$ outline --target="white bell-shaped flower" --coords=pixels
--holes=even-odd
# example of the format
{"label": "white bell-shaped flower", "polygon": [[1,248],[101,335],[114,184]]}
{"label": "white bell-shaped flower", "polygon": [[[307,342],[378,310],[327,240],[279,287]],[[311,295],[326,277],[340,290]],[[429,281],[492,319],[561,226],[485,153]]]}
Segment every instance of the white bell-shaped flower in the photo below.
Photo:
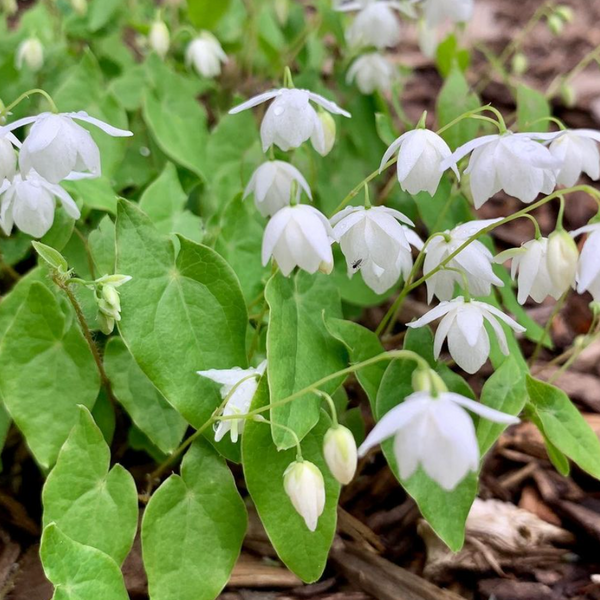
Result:
{"label": "white bell-shaped flower", "polygon": [[450,158],[444,161],[442,168],[455,167],[457,163],[471,152],[474,152],[465,173],[470,175],[470,187],[474,202],[475,208],[479,208],[490,198],[502,190],[525,203],[532,203],[540,193],[551,194],[556,184],[556,175],[563,163],[551,154],[549,149],[535,140],[553,140],[558,134],[528,133],[515,133],[508,132],[502,135],[490,135],[475,139],[459,148]]}
{"label": "white bell-shaped flower", "polygon": [[548,242],[548,251],[547,258],[549,275],[557,292],[563,294],[572,287],[575,286],[578,261],[579,257],[579,251],[572,237],[562,229],[554,231],[549,237]]}
{"label": "white bell-shaped flower", "polygon": [[367,208],[359,206],[346,208],[332,218],[333,232],[346,259],[349,278],[360,270],[366,284],[378,294],[382,294],[395,285],[401,275],[406,279],[413,267],[411,244],[420,250],[424,245],[416,233],[399,223],[403,223],[414,226],[413,222],[399,211],[382,206]]}
{"label": "white bell-shaped flower", "polygon": [[22,146],[19,156],[19,163],[22,174],[26,174],[31,170],[35,170],[42,177],[52,183],[57,183],[66,178],[75,179],[86,177],[99,177],[101,173],[101,163],[99,149],[88,131],[74,121],[76,120],[88,123],[99,128],[104,132],[114,137],[124,137],[133,136],[132,132],[116,128],[100,120],[90,116],[85,112],[81,112],[53,114],[48,112],[18,120],[0,129],[0,133],[13,130],[26,125],[33,124],[29,133]]}
{"label": "white bell-shaped flower", "polygon": [[316,465],[308,461],[303,460],[290,463],[284,474],[284,488],[295,509],[304,520],[307,527],[312,533],[316,530],[319,518],[323,512],[326,500],[324,482],[322,474]]}
{"label": "white bell-shaped flower", "polygon": [[290,204],[292,192],[292,183],[296,182],[295,196],[292,200],[299,201],[302,189],[311,200],[312,198],[310,187],[303,176],[297,168],[287,162],[275,160],[263,163],[253,173],[244,193],[244,199],[253,193],[256,207],[263,216],[268,217],[273,215],[282,208]]}
{"label": "white bell-shaped flower", "polygon": [[429,27],[436,27],[442,24],[446,21],[457,23],[466,22],[470,20],[473,14],[474,4],[474,0],[423,0],[421,5],[425,21]]}
{"label": "white bell-shaped flower", "polygon": [[296,266],[310,273],[320,272],[329,273],[333,270],[333,257],[331,245],[335,240],[333,231],[326,217],[316,209],[307,205],[296,205],[283,208],[274,215],[267,225],[264,233],[262,249],[262,259],[263,265],[267,264],[272,255],[284,276],[288,276]]}
{"label": "white bell-shaped flower", "polygon": [[20,145],[18,141],[10,134],[8,134],[1,138],[0,139],[0,182],[6,180],[4,179],[12,180],[16,172],[17,162],[17,156],[14,149],[14,145],[16,144]]}
{"label": "white bell-shaped flower", "polygon": [[199,75],[208,78],[214,78],[220,75],[221,71],[221,65],[227,62],[228,58],[216,37],[208,31],[202,31],[199,36],[192,41],[187,47],[185,57],[186,64],[193,67]]}
{"label": "white bell-shaped flower", "polygon": [[18,71],[21,71],[24,65],[31,71],[36,72],[40,70],[44,64],[44,48],[39,39],[35,37],[30,37],[32,38],[25,39],[17,48],[15,56],[15,65]]}
{"label": "white bell-shaped flower", "polygon": [[595,301],[600,301],[600,223],[591,223],[570,233],[575,238],[583,234],[589,234],[584,244],[580,255],[577,273],[577,292],[581,294],[586,292],[590,292]]}
{"label": "white bell-shaped flower", "polygon": [[443,302],[419,319],[406,325],[412,328],[422,327],[438,319],[443,317],[436,331],[434,342],[434,357],[438,359],[444,341],[447,337],[449,352],[459,367],[468,373],[472,374],[477,372],[487,360],[490,352],[490,340],[483,322],[487,321],[491,326],[497,339],[500,349],[504,355],[509,355],[509,350],[506,336],[498,319],[511,328],[516,332],[522,333],[526,329],[493,306],[479,301],[465,301],[463,297],[458,297],[448,302]]}
{"label": "white bell-shaped flower", "polygon": [[151,49],[164,59],[169,50],[170,44],[170,33],[166,24],[161,20],[157,20],[152,23],[149,34],[148,40]]}
{"label": "white bell-shaped flower", "polygon": [[402,2],[395,0],[360,0],[352,2],[339,4],[336,9],[344,12],[359,11],[346,33],[346,38],[349,45],[355,48],[374,46],[378,48],[392,47],[398,44],[401,38],[401,27],[395,11],[399,11],[414,18],[415,14],[410,2]]}
{"label": "white bell-shaped flower", "polygon": [[[503,281],[492,271],[493,255],[483,243],[474,240],[456,256],[450,260],[445,267],[427,279],[428,303],[436,296],[440,300],[449,300],[453,297],[455,285],[464,286],[464,279],[461,273],[465,275],[469,288],[469,292],[476,296],[486,296],[490,294],[492,285],[503,287]],[[467,222],[432,238],[425,249],[425,257],[423,270],[425,275],[430,273],[463,245],[468,240],[485,228],[501,219],[486,220]]]}
{"label": "white bell-shaped flower", "polygon": [[310,139],[316,151],[323,155],[327,154],[326,135],[323,124],[316,111],[310,103],[312,101],[329,112],[350,118],[350,114],[339,107],[334,103],[308,90],[283,88],[269,91],[254,97],[229,111],[229,114],[235,114],[273,99],[275,100],[269,107],[263,119],[261,127],[261,136],[263,148],[265,152],[274,144],[284,151],[299,147],[304,142]]}
{"label": "white bell-shaped flower", "polygon": [[419,391],[410,395],[400,404],[384,415],[367,437],[359,450],[359,456],[363,456],[372,448],[390,437],[394,437],[394,451],[400,475],[405,480],[410,478],[421,465],[426,474],[448,492],[453,490],[469,472],[476,472],[479,466],[480,456],[476,433],[473,422],[467,410],[496,423],[511,424],[519,422],[518,418],[495,410],[455,393],[443,392],[434,397],[428,391]]}
{"label": "white bell-shaped flower", "polygon": [[513,280],[517,277],[518,292],[517,299],[520,304],[524,304],[529,296],[537,303],[543,302],[549,295],[558,300],[562,293],[553,283],[548,268],[548,238],[542,238],[531,240],[525,243],[519,248],[513,248],[505,251],[496,256],[494,262],[501,264],[511,258],[511,276]]}
{"label": "white bell-shaped flower", "polygon": [[9,236],[14,224],[22,231],[36,238],[41,238],[51,227],[54,221],[56,198],[58,198],[68,215],[77,220],[80,216],[80,212],[71,196],[60,186],[47,181],[34,171],[30,171],[27,175],[16,174],[12,180],[5,180],[0,187],[0,225],[5,233]]}
{"label": "white bell-shaped flower", "polygon": [[326,462],[332,474],[339,483],[346,485],[353,479],[357,466],[357,446],[352,432],[346,427],[339,425],[333,425],[326,433],[324,437],[324,445],[323,449]]}
{"label": "white bell-shaped flower", "polygon": [[222,416],[229,417],[239,415],[239,419],[221,420],[215,430],[215,441],[219,442],[229,431],[232,443],[236,443],[244,428],[245,422],[244,416],[248,413],[252,401],[257,389],[259,380],[266,370],[267,361],[262,361],[258,367],[245,369],[238,367],[230,369],[213,369],[196,372],[201,376],[209,379],[221,385],[220,394],[223,399],[229,398],[222,412]]}
{"label": "white bell-shaped flower", "polygon": [[[397,168],[397,177],[402,189],[412,195],[426,190],[432,197],[436,192],[443,174],[442,163],[452,155],[450,148],[444,140],[436,133],[426,129],[417,128],[404,134],[394,141],[387,150],[382,159],[380,167],[380,172],[394,154],[398,153]],[[460,176],[455,163],[452,167],[458,178]]]}
{"label": "white bell-shaped flower", "polygon": [[384,92],[389,91],[397,75],[397,70],[389,58],[377,52],[373,52],[359,56],[353,63],[348,70],[347,77],[347,83],[350,84],[356,82],[357,87],[362,93],[367,95],[371,94],[377,90]]}
{"label": "white bell-shaped flower", "polygon": [[587,129],[567,130],[551,142],[549,149],[553,156],[559,160],[562,164],[557,176],[557,183],[569,187],[574,186],[580,178],[582,173],[586,173],[591,179],[597,181],[600,177],[600,154],[597,144],[600,140],[600,132]]}

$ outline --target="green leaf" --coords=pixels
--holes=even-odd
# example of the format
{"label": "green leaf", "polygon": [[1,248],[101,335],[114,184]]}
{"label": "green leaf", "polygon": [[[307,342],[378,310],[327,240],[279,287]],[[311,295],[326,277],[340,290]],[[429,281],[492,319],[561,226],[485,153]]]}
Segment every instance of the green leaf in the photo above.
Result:
{"label": "green leaf", "polygon": [[[505,361],[484,384],[481,394],[481,403],[494,409],[509,414],[518,416],[523,409],[527,399],[527,393],[525,385],[525,374],[523,370],[513,357],[509,356]],[[477,436],[482,454],[490,449],[506,428],[506,425],[495,423],[487,419],[479,419],[477,427]]]}
{"label": "green leaf", "polygon": [[113,189],[109,180],[105,176],[93,179],[84,179],[77,181],[65,181],[61,183],[72,195],[90,209],[98,210],[114,214],[116,213],[117,199],[117,195]]}
{"label": "green leaf", "polygon": [[144,566],[148,577],[149,593],[153,600],[213,600],[226,584],[239,555],[247,524],[246,510],[231,473],[225,463],[204,440],[196,440],[184,458],[181,467],[181,476],[171,475],[153,495],[145,511],[142,526],[142,543]]}
{"label": "green leaf", "polygon": [[126,410],[135,424],[162,452],[169,454],[179,446],[187,427],[187,423],[165,399],[141,370],[120,338],[111,338],[106,347],[104,357],[106,373],[111,381],[113,391],[116,397]]}
{"label": "green leaf", "polygon": [[116,227],[117,247],[117,272],[133,276],[132,280],[120,289],[122,317],[119,327],[122,337],[141,369],[168,401],[195,427],[201,427],[221,401],[217,387],[205,378],[198,376],[196,370],[246,367],[245,340],[247,321],[246,306],[236,277],[225,261],[211,249],[178,237],[178,254],[172,241],[160,235],[147,217],[132,203],[122,201],[119,205]]}
{"label": "green leaf", "polygon": [[549,130],[549,121],[546,119],[551,116],[551,110],[549,102],[544,94],[523,84],[519,84],[517,88],[517,127],[520,132],[544,132]]}
{"label": "green leaf", "polygon": [[464,222],[471,220],[473,216],[470,205],[464,197],[460,194],[456,195],[452,195],[452,185],[448,175],[444,175],[436,192],[433,197],[426,192],[421,192],[415,196],[418,209],[430,235],[437,232],[451,229],[458,224]]}
{"label": "green leaf", "polygon": [[[451,493],[443,489],[435,482],[429,478],[421,468],[407,480],[403,480],[399,474],[393,449],[393,439],[389,439],[382,443],[382,449],[392,471],[410,496],[414,498],[423,516],[429,523],[440,538],[455,552],[461,548],[464,542],[466,520],[473,502],[477,494],[477,476],[471,472]],[[396,360],[389,365],[382,380],[377,399],[377,419],[379,420],[390,410],[402,402],[413,392],[412,383],[412,375],[415,368],[415,362],[407,360]],[[451,391],[462,393],[462,390],[449,387]]]}
{"label": "green leaf", "polygon": [[88,244],[94,263],[97,275],[101,276],[114,273],[115,265],[115,225],[107,214],[100,222],[97,229],[93,230],[88,237]]}
{"label": "green leaf", "polygon": [[445,79],[452,71],[453,67],[458,67],[461,72],[465,72],[468,68],[471,62],[471,58],[468,50],[459,48],[457,39],[455,35],[451,34],[437,47],[436,59],[439,72]]}
{"label": "green leaf", "polygon": [[[471,91],[464,75],[458,66],[454,66],[444,84],[437,100],[437,107],[438,127],[443,127],[461,115],[480,106],[480,101],[476,94]],[[452,150],[476,137],[479,125],[477,121],[472,119],[464,119],[444,132],[442,136]]]}
{"label": "green leaf", "polygon": [[527,375],[527,391],[531,402],[530,406],[541,425],[544,434],[553,446],[573,461],[582,469],[600,480],[600,442],[596,434],[564,392],[552,385],[537,380]]}
{"label": "green leaf", "polygon": [[[268,375],[272,404],[347,366],[347,353],[343,345],[329,334],[324,324],[323,316],[341,318],[341,306],[335,287],[328,277],[322,274],[312,275],[300,271],[287,279],[279,273],[273,276],[266,287],[265,296],[270,308],[270,317],[267,340]],[[307,394],[291,402],[273,409],[272,414],[273,422],[293,429],[302,439],[319,420],[321,399],[314,394]],[[291,448],[295,442],[291,434],[274,425],[272,432],[275,443],[281,449]],[[339,379],[321,387],[326,393],[333,393],[341,383]]]}
{"label": "green leaf", "polygon": [[99,375],[90,350],[72,313],[65,315],[53,293],[40,283],[32,283],[26,300],[21,306],[0,343],[0,393],[11,416],[23,434],[35,458],[42,467],[48,468],[54,463],[61,447],[77,419],[77,405],[81,404],[89,408],[93,406],[99,390]]}
{"label": "green leaf", "polygon": [[[325,568],[328,555],[336,530],[337,505],[340,487],[329,471],[325,462],[322,449],[323,437],[330,425],[327,415],[321,411],[318,424],[302,441],[303,458],[314,463],[321,471],[325,483],[326,503],[315,532],[310,532],[301,516],[296,512],[284,490],[283,475],[288,466],[296,459],[295,450],[279,451],[273,442],[268,425],[255,421],[247,421],[242,436],[242,459],[247,487],[271,542],[277,553],[286,566],[305,582],[314,582],[320,578]],[[268,385],[264,376],[260,383],[251,408],[253,410],[266,406],[269,401]]]}
{"label": "green leaf", "polygon": [[151,219],[160,233],[166,234],[173,233],[180,234],[196,242],[201,242],[203,236],[202,221],[198,216],[185,209],[188,198],[181,186],[175,166],[171,163],[167,163],[162,173],[145,191],[141,198],[139,206]]}
{"label": "green leaf", "polygon": [[55,587],[54,600],[89,600],[93,599],[128,600],[128,596],[120,569],[116,562],[108,555],[92,547],[81,544],[69,538],[54,524],[50,524],[44,530],[41,541],[40,555],[46,576]]}
{"label": "green leaf", "polygon": [[64,273],[68,272],[68,264],[65,258],[60,253],[60,252],[49,246],[37,241],[33,241],[32,244],[39,256],[50,266]]}
{"label": "green leaf", "polygon": [[195,27],[202,29],[213,29],[228,10],[230,5],[230,0],[220,0],[216,2],[213,0],[187,0],[189,15],[190,20]]}
{"label": "green leaf", "polygon": [[55,466],[45,482],[42,497],[44,508],[43,518],[44,526],[55,523],[63,533],[75,541],[95,548],[109,555],[118,564],[122,564],[130,550],[137,530],[138,508],[137,490],[133,478],[127,470],[117,464],[109,471],[110,451],[99,428],[86,408],[80,406],[78,422],[72,430],[61,450]]}
{"label": "green leaf", "polygon": [[88,25],[91,32],[96,32],[103,28],[112,21],[116,20],[116,15],[123,5],[121,0],[92,0],[87,13]]}

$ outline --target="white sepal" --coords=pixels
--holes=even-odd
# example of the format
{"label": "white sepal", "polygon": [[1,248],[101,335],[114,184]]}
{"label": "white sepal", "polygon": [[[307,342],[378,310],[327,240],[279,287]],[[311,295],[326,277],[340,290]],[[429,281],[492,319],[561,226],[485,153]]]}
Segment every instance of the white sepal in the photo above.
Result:
{"label": "white sepal", "polygon": [[308,461],[295,461],[288,466],[284,474],[284,488],[295,509],[304,520],[307,527],[311,532],[316,531],[319,518],[323,512],[326,498],[325,493],[324,480],[322,474],[316,465]]}

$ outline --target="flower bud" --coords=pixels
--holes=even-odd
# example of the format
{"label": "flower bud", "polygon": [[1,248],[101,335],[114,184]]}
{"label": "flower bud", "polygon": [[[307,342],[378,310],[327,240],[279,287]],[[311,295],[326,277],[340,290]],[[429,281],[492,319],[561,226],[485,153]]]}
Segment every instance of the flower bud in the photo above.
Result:
{"label": "flower bud", "polygon": [[23,68],[23,63],[31,71],[36,72],[40,70],[44,63],[44,50],[40,41],[36,37],[25,39],[18,47],[16,54],[15,64],[17,69],[20,70]]}
{"label": "flower bud", "polygon": [[101,312],[99,312],[97,316],[97,320],[99,325],[100,330],[106,335],[110,335],[114,329],[115,321],[112,317],[108,316]]}
{"label": "flower bud", "polygon": [[556,35],[560,35],[562,33],[564,26],[564,22],[561,17],[556,14],[551,14],[547,20],[548,26],[551,32]]}
{"label": "flower bud", "polygon": [[413,373],[412,378],[412,386],[415,392],[425,391],[434,395],[435,396],[448,391],[447,387],[439,375],[433,370],[418,367]]}
{"label": "flower bud", "polygon": [[574,15],[574,10],[569,6],[565,5],[561,5],[556,8],[555,13],[557,15],[565,22],[569,23],[569,22],[573,21]]}
{"label": "flower bud", "polygon": [[118,287],[131,280],[132,278],[131,276],[119,274],[114,274],[112,275],[105,275],[96,280],[96,284],[103,284],[101,285],[109,284],[115,287]]}
{"label": "flower bud", "polygon": [[318,152],[323,156],[325,156],[331,152],[336,138],[336,124],[334,119],[330,113],[325,111],[319,111],[318,116],[323,127],[324,139],[324,147],[322,152]]}
{"label": "flower bud", "polygon": [[163,60],[168,52],[170,45],[170,36],[169,29],[163,21],[157,20],[152,24],[149,35],[149,43],[152,50],[158,54]]}
{"label": "flower bud", "polygon": [[349,429],[343,426],[338,425],[330,428],[326,433],[324,439],[324,455],[328,466],[332,474],[338,482],[344,485],[348,484],[353,479],[357,466],[357,447],[354,437]]}
{"label": "flower bud", "polygon": [[289,0],[274,0],[274,7],[275,13],[279,22],[282,26],[286,24],[289,18],[290,6]]}
{"label": "flower bud", "polygon": [[311,532],[316,531],[318,520],[324,509],[325,503],[325,493],[323,476],[318,468],[313,463],[300,460],[290,464],[284,474],[284,488],[295,509],[305,521],[306,525]]}
{"label": "flower bud", "polygon": [[578,249],[572,237],[564,230],[553,232],[548,238],[547,265],[551,280],[561,294],[565,292],[573,285],[575,281],[579,256]]}
{"label": "flower bud", "polygon": [[2,0],[1,6],[2,10],[6,15],[11,16],[17,12],[18,8],[16,0]]}
{"label": "flower bud", "polygon": [[81,16],[85,16],[87,13],[88,6],[87,5],[87,0],[71,0],[71,5],[73,9],[77,14]]}
{"label": "flower bud", "polygon": [[573,86],[566,83],[562,83],[560,90],[561,96],[564,103],[568,108],[575,107],[577,100],[577,95],[575,90]]}
{"label": "flower bud", "polygon": [[512,70],[514,74],[519,75],[523,75],[527,71],[528,65],[528,60],[526,56],[522,53],[518,53],[513,56],[512,62]]}

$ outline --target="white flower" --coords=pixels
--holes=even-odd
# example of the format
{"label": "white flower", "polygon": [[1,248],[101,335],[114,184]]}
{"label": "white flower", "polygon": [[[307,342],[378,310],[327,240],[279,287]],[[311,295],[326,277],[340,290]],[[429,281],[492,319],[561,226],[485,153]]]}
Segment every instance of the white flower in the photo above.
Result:
{"label": "white flower", "polygon": [[50,183],[57,183],[65,178],[76,179],[84,177],[99,177],[101,173],[101,163],[99,150],[90,133],[74,121],[77,120],[92,124],[113,137],[124,137],[133,136],[132,132],[116,128],[102,121],[90,116],[85,112],[81,112],[53,114],[48,112],[18,120],[0,129],[0,134],[33,123],[30,131],[22,146],[19,157],[19,163],[22,173],[26,174],[33,169]]}
{"label": "white flower", "polygon": [[149,42],[150,46],[163,60],[169,50],[170,44],[170,33],[166,24],[161,20],[153,21],[149,34]]}
{"label": "white flower", "polygon": [[358,57],[352,64],[347,73],[347,83],[349,84],[355,81],[357,86],[362,93],[367,95],[371,94],[377,90],[384,92],[390,90],[393,82],[397,74],[396,68],[386,56],[376,52],[372,52]]}
{"label": "white flower", "polygon": [[547,258],[549,275],[557,292],[562,295],[575,284],[579,254],[578,249],[573,239],[568,233],[561,229],[553,232],[549,237],[548,242],[548,251]]}
{"label": "white flower", "polygon": [[590,234],[584,244],[580,255],[577,276],[577,292],[581,294],[589,290],[595,301],[600,301],[600,223],[592,223],[570,233],[574,238],[585,233]]}
{"label": "white flower", "polygon": [[310,273],[314,273],[318,270],[329,274],[333,268],[333,257],[331,245],[335,240],[333,231],[325,216],[316,209],[307,205],[297,205],[283,208],[274,215],[267,225],[264,235],[262,249],[262,261],[265,266],[272,256],[277,263],[283,275],[288,276],[296,265]]}
{"label": "white flower", "polygon": [[410,395],[400,404],[385,414],[370,433],[359,449],[359,456],[364,456],[371,448],[394,435],[394,451],[400,475],[405,480],[410,478],[420,465],[426,474],[448,492],[453,490],[468,473],[477,471],[479,465],[480,455],[475,428],[472,420],[467,412],[469,410],[491,421],[504,424],[513,424],[519,422],[518,418],[502,413],[455,393],[443,392],[435,397],[423,390]]}
{"label": "white flower", "polygon": [[548,148],[553,156],[559,160],[562,164],[557,176],[557,183],[569,187],[575,186],[582,173],[586,173],[592,180],[600,180],[600,153],[596,144],[600,141],[600,132],[587,129],[580,129],[566,131],[554,139]]}
{"label": "white flower", "polygon": [[366,284],[380,295],[395,285],[401,274],[406,280],[413,266],[411,244],[420,250],[423,245],[419,237],[411,230],[401,225],[398,221],[414,226],[411,220],[398,211],[382,206],[373,207],[368,209],[360,206],[346,208],[331,219],[334,236],[339,242],[347,263],[349,278],[360,270]]}
{"label": "white flower", "polygon": [[292,182],[297,182],[294,200],[298,202],[302,190],[312,199],[311,191],[307,182],[297,168],[286,162],[274,160],[263,163],[253,173],[244,193],[244,199],[253,193],[256,207],[263,216],[267,217],[273,215],[282,208],[289,205],[291,200]]}
{"label": "white flower", "polygon": [[327,151],[324,127],[316,111],[309,102],[312,101],[333,114],[339,114],[349,118],[351,115],[332,102],[319,95],[307,90],[282,88],[268,91],[253,98],[230,110],[228,114],[235,114],[270,100],[275,99],[268,109],[263,119],[261,127],[261,136],[263,148],[265,152],[274,144],[284,151],[299,147],[304,142],[310,138],[314,148],[321,154],[326,155]]}
{"label": "white flower", "polygon": [[[398,180],[402,189],[412,195],[417,194],[422,191],[427,191],[432,197],[436,192],[443,174],[442,162],[451,156],[451,150],[444,140],[437,134],[429,130],[420,128],[408,132],[396,139],[389,147],[383,157],[380,166],[380,172],[396,152],[398,152],[397,169]],[[459,178],[460,176],[456,164],[451,166]]]}
{"label": "white flower", "polygon": [[[470,293],[476,296],[486,296],[490,294],[492,284],[503,288],[503,281],[495,275],[492,268],[493,256],[486,246],[476,239],[448,262],[447,266],[430,277],[426,280],[429,303],[435,295],[439,300],[449,300],[453,297],[455,284],[464,287],[464,280],[460,272],[465,274],[468,284]],[[484,220],[468,222],[436,236],[429,243],[425,249],[424,274],[426,275],[438,266],[478,232],[501,219]]]}
{"label": "white flower", "polygon": [[323,512],[325,504],[325,493],[323,476],[317,466],[308,461],[295,461],[289,465],[284,474],[284,488],[295,509],[305,521],[306,525],[311,532],[316,531],[318,519]]}
{"label": "white flower", "polygon": [[504,251],[495,257],[494,261],[500,264],[512,257],[511,270],[511,275],[514,280],[518,272],[518,292],[517,299],[520,304],[524,304],[529,296],[537,303],[542,303],[549,294],[554,298],[559,299],[562,293],[553,283],[548,268],[548,238],[541,238],[528,241],[519,248],[515,248]]}
{"label": "white flower", "polygon": [[207,31],[203,31],[200,35],[189,44],[186,51],[185,59],[188,66],[192,65],[199,75],[208,78],[214,78],[220,75],[221,71],[221,63],[226,63],[228,58],[216,37]]}
{"label": "white flower", "polygon": [[0,138],[0,182],[6,180],[4,179],[12,180],[16,172],[17,162],[17,157],[13,145],[18,144],[20,145],[11,133]]}
{"label": "white flower", "polygon": [[361,0],[338,5],[336,9],[344,12],[353,11],[359,11],[346,34],[347,41],[350,46],[357,47],[374,46],[378,48],[391,47],[397,45],[401,37],[401,31],[400,24],[394,11],[397,10],[412,17],[416,16],[410,2],[401,2],[393,0]]}
{"label": "white flower", "polygon": [[[264,373],[268,362],[263,360],[257,368],[244,369],[237,367],[230,369],[212,369],[196,373],[215,382],[221,384],[220,395],[224,399],[230,396],[222,412],[222,416],[233,416],[238,415],[242,417],[247,414],[258,386],[258,380]],[[220,421],[215,431],[215,441],[219,442],[229,430],[232,443],[236,443],[244,428],[245,418]]]}
{"label": "white flower", "polygon": [[430,27],[437,27],[447,20],[456,23],[469,21],[472,17],[474,6],[474,0],[423,0],[421,5],[426,23]]}
{"label": "white flower", "polygon": [[348,484],[353,479],[357,466],[357,449],[355,440],[351,431],[347,428],[340,425],[330,427],[326,433],[324,439],[324,456],[327,464],[332,474],[338,482],[344,485]]}
{"label": "white flower", "polygon": [[80,216],[80,212],[71,196],[62,188],[58,185],[48,182],[34,171],[30,171],[27,175],[16,174],[12,181],[5,180],[0,187],[0,225],[6,234],[10,235],[14,224],[22,231],[36,238],[41,238],[53,225],[56,200],[58,198],[68,215],[77,220]]}
{"label": "white flower", "polygon": [[22,70],[24,64],[30,71],[37,72],[42,68],[44,63],[44,49],[39,39],[33,37],[25,40],[18,46],[15,57],[15,65],[18,70]]}
{"label": "white flower", "polygon": [[448,302],[443,302],[419,319],[406,325],[412,328],[422,327],[443,316],[436,332],[434,343],[434,355],[437,360],[440,354],[442,345],[447,336],[449,352],[459,367],[468,373],[472,374],[478,371],[488,358],[490,350],[490,340],[484,325],[485,319],[490,324],[496,336],[500,349],[504,355],[509,355],[509,350],[505,333],[497,319],[502,321],[516,332],[524,332],[525,329],[498,309],[486,303],[475,301],[465,301],[463,297],[458,297]]}
{"label": "white flower", "polygon": [[546,147],[535,140],[552,140],[558,134],[528,133],[514,133],[508,132],[502,135],[488,135],[471,141],[456,150],[454,154],[442,164],[443,169],[454,166],[464,157],[474,151],[465,173],[470,175],[470,186],[476,208],[480,208],[486,201],[501,190],[525,203],[531,203],[540,193],[549,194],[553,191],[556,183],[556,174],[561,165],[561,161],[552,155]]}

